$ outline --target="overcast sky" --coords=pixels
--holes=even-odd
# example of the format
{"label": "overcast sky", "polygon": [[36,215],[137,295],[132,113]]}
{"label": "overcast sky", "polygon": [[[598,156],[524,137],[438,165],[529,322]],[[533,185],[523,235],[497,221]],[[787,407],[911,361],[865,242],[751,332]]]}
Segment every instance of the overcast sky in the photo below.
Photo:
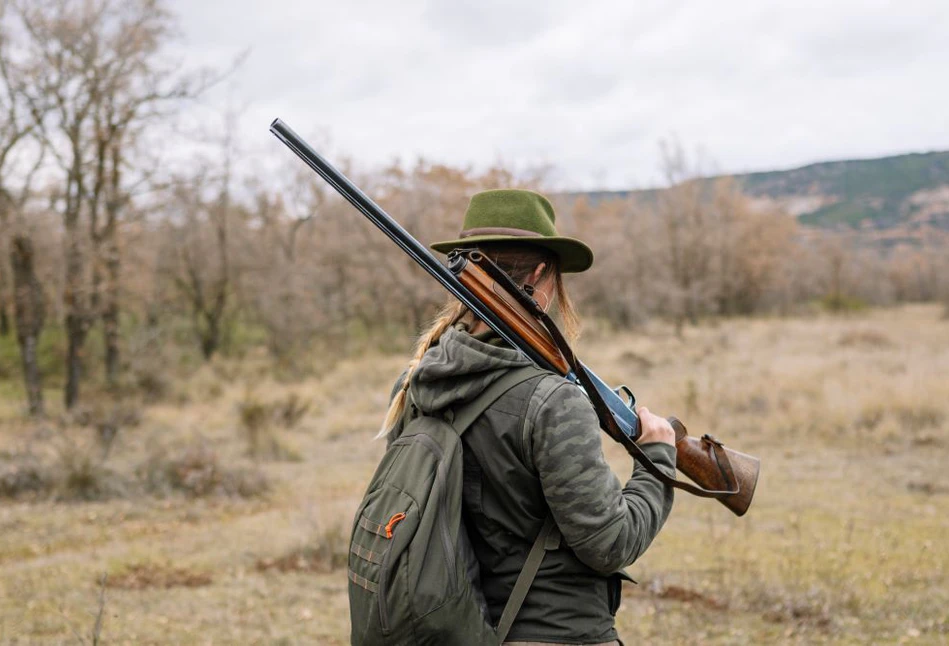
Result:
{"label": "overcast sky", "polygon": [[303,134],[327,132],[333,146],[365,168],[420,156],[433,161],[483,166],[499,160],[518,168],[550,163],[558,169],[552,180],[561,188],[638,188],[658,182],[658,141],[676,135],[690,150],[700,146],[723,173],[785,168],[817,161],[949,148],[949,0],[839,0],[778,2],[766,0],[504,0],[389,0],[374,2],[307,0],[171,0],[180,17],[188,63],[223,65],[246,47],[251,53],[228,90],[247,105],[241,133],[250,150],[277,152],[266,129],[277,115]]}

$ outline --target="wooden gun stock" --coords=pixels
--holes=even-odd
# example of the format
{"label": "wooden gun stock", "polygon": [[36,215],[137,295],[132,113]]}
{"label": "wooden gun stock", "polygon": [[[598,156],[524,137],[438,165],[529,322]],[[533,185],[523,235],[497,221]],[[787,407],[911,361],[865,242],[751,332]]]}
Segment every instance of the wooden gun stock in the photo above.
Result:
{"label": "wooden gun stock", "polygon": [[570,371],[570,366],[542,324],[508,293],[506,289],[474,263],[468,263],[457,275],[459,281],[500,318],[515,332],[563,375]]}
{"label": "wooden gun stock", "polygon": [[[709,434],[699,438],[689,436],[685,427],[676,417],[669,418],[676,435],[677,468],[699,486],[712,490],[725,490],[732,487],[731,479],[738,488],[738,493],[718,497],[719,501],[739,517],[747,511],[754,495],[760,469],[760,461],[754,457],[725,447]],[[726,456],[732,474],[727,473],[716,457],[715,446],[716,442]]]}

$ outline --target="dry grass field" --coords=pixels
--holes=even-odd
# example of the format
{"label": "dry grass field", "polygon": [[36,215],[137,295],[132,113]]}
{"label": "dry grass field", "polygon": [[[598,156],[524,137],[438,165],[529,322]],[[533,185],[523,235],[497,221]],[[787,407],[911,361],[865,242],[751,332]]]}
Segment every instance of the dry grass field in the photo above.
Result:
{"label": "dry grass field", "polygon": [[[628,587],[617,622],[628,644],[885,643],[943,644],[949,641],[949,324],[938,307],[912,306],[836,317],[731,320],[687,329],[682,340],[662,323],[621,335],[592,330],[582,345],[582,357],[608,380],[627,383],[653,411],[679,415],[694,433],[713,432],[733,447],[761,457],[762,473],[755,502],[746,518],[737,519],[716,502],[678,497],[670,521],[646,555],[629,569],[640,585]],[[0,388],[0,537],[0,644],[93,643],[96,632],[101,643],[345,644],[349,633],[344,556],[350,516],[384,446],[372,441],[388,392],[406,357],[374,355],[345,358],[323,377],[296,381],[276,380],[263,357],[214,362],[126,420],[110,442],[108,425],[63,423],[55,412],[45,424],[24,422],[15,383]],[[618,474],[626,476],[630,461],[616,445],[605,449]]]}

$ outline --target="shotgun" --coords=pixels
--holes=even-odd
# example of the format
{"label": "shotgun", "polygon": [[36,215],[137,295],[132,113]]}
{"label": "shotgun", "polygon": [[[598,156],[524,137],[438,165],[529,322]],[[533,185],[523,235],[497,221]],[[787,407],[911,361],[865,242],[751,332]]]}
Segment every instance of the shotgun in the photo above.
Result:
{"label": "shotgun", "polygon": [[738,517],[744,515],[752,501],[760,468],[757,458],[727,448],[708,433],[700,438],[689,436],[684,425],[676,418],[668,418],[676,433],[677,468],[695,484],[677,480],[657,467],[636,443],[641,431],[633,394],[625,385],[613,389],[577,359],[553,322],[525,289],[517,285],[489,259],[475,249],[459,249],[452,253],[446,266],[380,207],[282,121],[276,118],[269,130],[408,255],[506,342],[540,367],[557,373],[582,388],[595,408],[603,430],[626,449],[645,468],[662,482],[701,497],[716,498]]}

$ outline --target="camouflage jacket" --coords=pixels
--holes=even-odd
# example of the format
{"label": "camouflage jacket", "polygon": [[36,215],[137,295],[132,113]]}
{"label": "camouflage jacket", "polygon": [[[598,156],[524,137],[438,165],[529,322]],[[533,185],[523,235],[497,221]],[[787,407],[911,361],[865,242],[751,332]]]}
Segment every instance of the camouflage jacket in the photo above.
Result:
{"label": "camouflage jacket", "polygon": [[[463,508],[466,526],[480,566],[481,583],[494,623],[498,620],[530,548],[546,517],[552,514],[563,536],[561,548],[548,552],[508,638],[512,641],[599,643],[617,639],[613,620],[619,601],[621,582],[617,572],[637,559],[645,551],[666,520],[673,502],[672,490],[638,467],[623,487],[604,460],[598,422],[592,406],[580,390],[556,374],[546,374],[524,381],[496,401],[463,436],[464,456]],[[512,349],[486,342],[488,338],[471,336],[463,325],[448,329],[420,361],[411,381],[413,400],[423,413],[441,412],[469,401],[509,369],[527,364],[528,360]],[[670,445],[648,444],[643,447],[654,463],[674,474],[676,453]]]}

